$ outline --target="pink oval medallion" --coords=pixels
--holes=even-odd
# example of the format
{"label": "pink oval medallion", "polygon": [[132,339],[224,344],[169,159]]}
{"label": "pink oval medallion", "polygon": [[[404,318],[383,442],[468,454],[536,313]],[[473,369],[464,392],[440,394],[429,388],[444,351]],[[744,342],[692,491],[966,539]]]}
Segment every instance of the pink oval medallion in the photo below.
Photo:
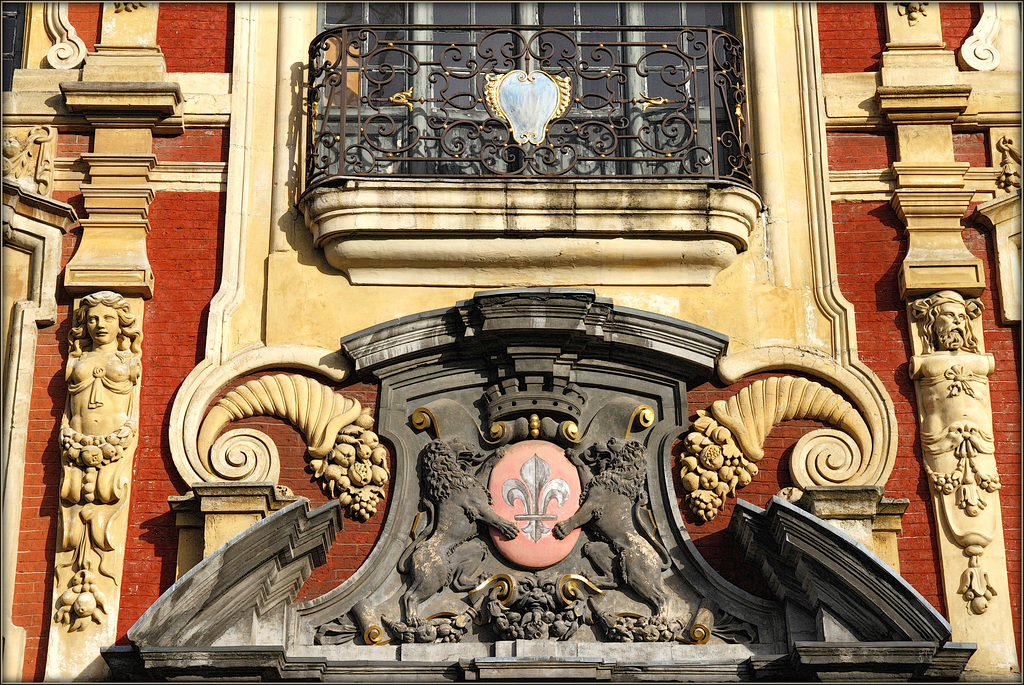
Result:
{"label": "pink oval medallion", "polygon": [[546,568],[565,558],[573,548],[580,534],[578,528],[561,540],[556,539],[551,532],[555,524],[570,517],[579,509],[581,486],[577,469],[565,456],[564,450],[552,443],[538,440],[528,440],[510,446],[491,472],[488,485],[495,512],[500,516],[515,521],[520,530],[516,538],[509,540],[492,528],[489,532],[495,544],[505,557],[519,566],[530,569]]}

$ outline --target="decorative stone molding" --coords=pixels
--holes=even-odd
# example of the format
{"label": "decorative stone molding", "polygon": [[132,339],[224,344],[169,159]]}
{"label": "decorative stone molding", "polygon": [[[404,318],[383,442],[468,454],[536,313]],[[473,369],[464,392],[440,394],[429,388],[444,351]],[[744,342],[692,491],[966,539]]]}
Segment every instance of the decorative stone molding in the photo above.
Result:
{"label": "decorative stone molding", "polygon": [[1021,321],[1022,304],[1021,281],[1022,268],[1021,207],[1021,191],[1017,189],[1007,194],[977,206],[974,215],[979,222],[990,229],[995,246],[997,283],[999,288],[1000,317],[1004,323],[1017,322]]}
{"label": "decorative stone molding", "polygon": [[781,421],[795,419],[812,419],[822,421],[842,431],[820,430],[809,433],[798,442],[791,460],[790,469],[794,482],[800,488],[830,484],[861,485],[870,470],[871,437],[867,425],[851,404],[833,391],[805,378],[786,376],[756,381],[726,401],[716,401],[709,412],[699,411],[694,427],[684,440],[687,455],[682,458],[681,478],[687,501],[694,514],[703,521],[710,521],[723,508],[726,496],[749,484],[758,471],[756,464],[763,456],[763,443],[771,429]]}
{"label": "decorative stone molding", "polygon": [[353,518],[365,521],[376,513],[378,503],[385,495],[384,485],[389,481],[390,469],[388,452],[371,429],[374,423],[369,408],[363,408],[357,400],[345,397],[316,381],[303,376],[278,374],[249,381],[226,394],[207,414],[198,434],[198,454],[207,472],[219,481],[278,481],[280,469],[279,458],[270,438],[256,431],[241,429],[219,435],[230,422],[257,415],[273,416],[287,420],[302,432],[307,442],[309,465],[324,492],[337,499]]}
{"label": "decorative stone molding", "polygon": [[[780,371],[794,371],[826,380],[848,400],[859,419],[853,419],[855,425],[863,422],[868,431],[868,441],[864,439],[863,430],[858,425],[855,446],[862,451],[863,461],[857,471],[855,479],[841,482],[847,485],[885,485],[896,460],[898,434],[895,413],[892,402],[881,381],[869,368],[857,361],[845,365],[820,353],[809,350],[783,347],[770,347],[754,349],[727,355],[718,364],[718,376],[723,382],[731,385],[753,374]],[[791,474],[798,486],[810,486],[837,481],[810,474],[815,470],[812,466],[805,471],[791,470]]]}
{"label": "decorative stone molding", "polygon": [[51,126],[37,126],[30,129],[5,128],[3,135],[3,161],[2,174],[5,181],[13,182],[26,191],[49,197],[53,190],[54,160],[56,137],[56,129]]}
{"label": "decorative stone molding", "polygon": [[451,285],[498,286],[514,281],[568,286],[582,282],[612,285],[710,285],[715,275],[733,263],[738,253],[746,249],[762,205],[756,193],[736,187],[714,188],[696,184],[608,183],[457,183],[356,181],[343,188],[319,188],[300,200],[307,224],[328,262],[358,284]]}
{"label": "decorative stone molding", "polygon": [[54,581],[54,612],[49,649],[55,656],[48,660],[48,675],[79,673],[91,677],[97,676],[94,649],[113,642],[117,615],[134,457],[138,442],[142,331],[131,303],[116,292],[102,291],[85,296],[74,312],[69,337],[70,351],[65,376],[69,387],[59,435],[61,455],[60,518]]}
{"label": "decorative stone molding", "polygon": [[54,44],[46,53],[46,60],[50,67],[56,69],[73,69],[78,67],[85,61],[87,49],[83,40],[77,35],[77,31],[71,24],[68,18],[68,3],[45,3],[43,11],[44,25],[46,32]]}
{"label": "decorative stone molding", "polygon": [[57,317],[56,289],[62,259],[62,236],[76,221],[75,211],[69,205],[26,191],[20,185],[4,180],[3,185],[3,305],[7,313],[4,317],[3,424],[0,430],[3,482],[2,555],[7,564],[3,578],[3,653],[2,676],[5,681],[21,681],[24,660],[25,629],[14,624],[15,580],[18,575],[18,565],[27,443],[26,427],[32,408],[32,393],[39,328],[56,323]]}
{"label": "decorative stone molding", "polygon": [[1005,192],[1009,192],[1014,188],[1021,188],[1020,176],[1021,170],[1021,153],[1013,139],[1003,134],[995,143],[995,148],[1000,154],[999,164],[1001,171],[1000,175],[996,182],[997,188]]}
{"label": "decorative stone molding", "polygon": [[191,492],[182,496],[172,496],[168,498],[178,532],[176,578],[180,578],[202,560],[212,554],[225,543],[251,526],[298,499],[288,488],[266,482],[245,483],[221,482],[219,483],[193,484]]}
{"label": "decorative stone molding", "polygon": [[1000,487],[996,466],[988,377],[994,371],[994,357],[984,353],[972,321],[981,316],[982,306],[978,299],[966,299],[954,291],[940,291],[930,296],[912,301],[907,305],[914,321],[917,339],[910,370],[917,391],[924,468],[929,478],[936,510],[943,531],[953,539],[968,559],[968,568],[962,572],[958,592],[972,613],[983,614],[996,593],[981,565],[981,556],[996,534],[999,517],[986,510],[990,503],[998,510],[998,498],[993,495]]}
{"label": "decorative stone molding", "polygon": [[[336,383],[346,380],[351,371],[351,363],[335,351],[300,345],[285,345],[269,347],[259,345],[239,351],[226,359],[223,364],[213,364],[209,358],[201,363],[186,377],[176,395],[172,407],[169,433],[171,454],[180,475],[186,484],[222,482],[222,478],[213,473],[207,460],[200,456],[199,437],[201,426],[211,404],[220,392],[234,381],[249,374],[269,369],[292,369],[314,372]],[[259,470],[268,476],[273,473],[272,467]],[[251,481],[260,480],[257,474]]]}
{"label": "decorative stone molding", "polygon": [[907,20],[909,26],[916,26],[922,17],[928,16],[926,10],[929,2],[899,2],[895,4],[900,16],[906,16]]}
{"label": "decorative stone molding", "polygon": [[1000,62],[1000,53],[996,45],[1001,23],[1000,18],[1002,3],[986,2],[983,6],[983,10],[981,18],[970,34],[964,41],[958,53],[958,62],[962,68],[977,71],[991,71],[996,69]]}

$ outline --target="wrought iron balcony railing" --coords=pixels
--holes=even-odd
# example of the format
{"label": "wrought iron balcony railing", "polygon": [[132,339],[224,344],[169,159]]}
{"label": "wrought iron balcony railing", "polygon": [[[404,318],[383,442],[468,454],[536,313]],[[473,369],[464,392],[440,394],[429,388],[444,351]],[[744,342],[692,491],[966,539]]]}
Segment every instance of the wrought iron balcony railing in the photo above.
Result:
{"label": "wrought iron balcony railing", "polygon": [[750,154],[746,130],[742,45],[736,37],[713,28],[645,27],[593,27],[365,26],[335,28],[319,35],[310,46],[306,189],[345,179],[395,177],[468,177],[478,179],[570,179],[648,178],[727,182],[750,186]]}

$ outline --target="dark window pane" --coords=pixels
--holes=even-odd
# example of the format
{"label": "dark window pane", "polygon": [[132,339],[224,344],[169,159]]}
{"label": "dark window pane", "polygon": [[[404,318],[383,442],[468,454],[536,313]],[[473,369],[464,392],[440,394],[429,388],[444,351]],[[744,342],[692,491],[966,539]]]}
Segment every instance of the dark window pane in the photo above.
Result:
{"label": "dark window pane", "polygon": [[363,22],[364,3],[326,3],[325,8],[325,23],[328,25],[345,24],[357,24]]}
{"label": "dark window pane", "polygon": [[485,25],[498,26],[511,24],[513,22],[512,11],[512,4],[503,2],[475,3],[475,16],[474,23],[480,25]]}
{"label": "dark window pane", "polygon": [[407,7],[407,3],[369,3],[368,21],[372,24],[403,24],[407,23],[405,11]]}
{"label": "dark window pane", "polygon": [[648,26],[678,26],[687,22],[681,21],[680,7],[678,3],[644,3],[644,15],[645,21]]}
{"label": "dark window pane", "polygon": [[445,3],[433,3],[433,20],[435,24],[444,25],[452,25],[465,24],[469,23],[470,11],[470,4],[461,2]]}
{"label": "dark window pane", "polygon": [[4,3],[3,8],[2,81],[2,90],[6,92],[11,90],[14,69],[21,68],[23,41],[23,35],[26,3]]}
{"label": "dark window pane", "polygon": [[542,26],[574,25],[574,12],[575,8],[573,3],[538,3],[538,12],[537,23]]}
{"label": "dark window pane", "polygon": [[618,3],[580,3],[580,22],[582,25],[611,26],[618,25],[620,21],[618,11],[619,7]]}

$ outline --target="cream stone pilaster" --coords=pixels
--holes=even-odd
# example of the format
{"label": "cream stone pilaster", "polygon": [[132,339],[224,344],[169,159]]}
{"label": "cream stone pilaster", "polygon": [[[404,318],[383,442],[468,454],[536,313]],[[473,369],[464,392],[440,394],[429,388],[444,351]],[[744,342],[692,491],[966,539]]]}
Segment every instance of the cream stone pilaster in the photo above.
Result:
{"label": "cream stone pilaster", "polygon": [[[67,371],[68,397],[60,432],[62,474],[60,496],[61,525],[58,537],[46,676],[48,680],[102,679],[108,672],[99,650],[115,642],[131,492],[134,454],[137,444],[144,300],[153,296],[154,278],[147,256],[148,212],[155,193],[149,179],[157,161],[152,152],[152,132],[173,133],[182,131],[182,95],[178,83],[168,80],[163,55],[156,43],[158,3],[104,3],[100,43],[88,55],[79,79],[59,83],[68,111],[81,116],[93,127],[93,151],[81,155],[89,171],[81,186],[87,216],[81,220],[82,239],[65,272],[65,288],[76,298]],[[111,332],[90,323],[114,311],[115,342],[108,341]]]}
{"label": "cream stone pilaster", "polygon": [[278,510],[299,499],[286,488],[269,482],[215,482],[194,484],[191,492],[183,496],[173,496],[169,498],[171,508],[174,512],[179,535],[175,578],[179,578],[198,563],[236,535]]}
{"label": "cream stone pilaster", "polygon": [[69,205],[53,200],[38,191],[38,184],[25,186],[24,179],[5,174],[3,185],[3,426],[0,432],[2,447],[3,511],[2,515],[3,601],[3,650],[2,677],[5,682],[20,681],[22,677],[26,630],[14,623],[15,583],[17,577],[27,442],[26,426],[30,415],[38,333],[40,327],[54,324],[57,319],[56,288],[60,269],[62,236],[76,220],[75,212]]}
{"label": "cream stone pilaster", "polygon": [[881,82],[875,93],[880,112],[894,126],[897,142],[897,160],[891,167],[896,186],[890,202],[907,229],[908,249],[900,274],[901,295],[907,302],[914,354],[909,371],[915,382],[924,466],[932,490],[948,615],[955,642],[976,642],[979,646],[967,668],[979,673],[1007,675],[1017,669],[1000,512],[988,379],[994,369],[994,357],[985,353],[978,297],[986,286],[982,263],[963,243],[961,220],[977,189],[966,182],[969,163],[958,163],[954,157],[953,122],[970,108],[972,87],[962,80],[954,55],[942,41],[939,3],[891,3],[887,5],[888,42],[882,56]]}

